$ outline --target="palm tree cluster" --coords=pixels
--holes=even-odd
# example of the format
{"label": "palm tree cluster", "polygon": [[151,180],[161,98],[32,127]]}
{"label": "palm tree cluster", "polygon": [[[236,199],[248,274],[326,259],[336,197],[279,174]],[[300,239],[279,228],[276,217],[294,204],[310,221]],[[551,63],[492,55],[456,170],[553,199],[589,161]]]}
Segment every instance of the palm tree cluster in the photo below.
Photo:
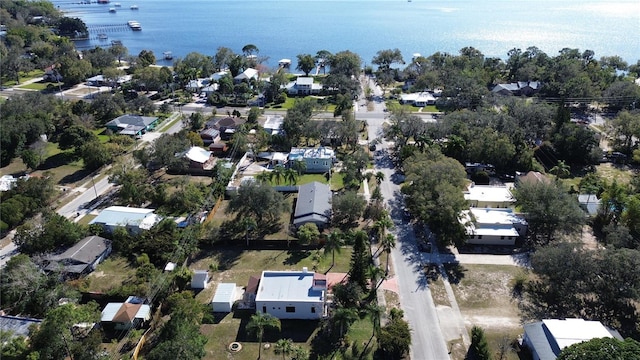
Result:
{"label": "palm tree cluster", "polygon": [[283,181],[291,185],[296,185],[300,174],[296,169],[290,167],[286,168],[281,165],[276,165],[272,171],[264,171],[256,176],[256,180],[263,182],[273,182],[277,185],[280,185]]}

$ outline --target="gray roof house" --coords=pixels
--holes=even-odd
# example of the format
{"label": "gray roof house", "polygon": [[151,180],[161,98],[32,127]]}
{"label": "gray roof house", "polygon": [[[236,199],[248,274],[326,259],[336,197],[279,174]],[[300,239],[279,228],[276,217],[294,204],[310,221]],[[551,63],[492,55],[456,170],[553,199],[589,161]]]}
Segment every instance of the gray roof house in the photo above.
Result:
{"label": "gray roof house", "polygon": [[38,326],[42,323],[41,319],[28,318],[24,317],[2,315],[0,318],[0,329],[4,332],[9,332],[9,336],[10,338],[19,336],[26,337],[30,336],[30,331],[29,331],[32,326]]}
{"label": "gray roof house", "polygon": [[523,343],[531,352],[533,360],[555,360],[562,350],[571,345],[596,338],[616,338],[622,341],[622,338],[617,331],[608,328],[598,321],[589,321],[581,319],[546,319],[541,321],[527,324],[524,325],[524,332]]}
{"label": "gray roof house", "polygon": [[497,84],[491,91],[496,94],[505,95],[526,96],[530,96],[537,92],[541,87],[541,83],[537,81],[520,81],[518,82],[502,84]]}
{"label": "gray roof house", "polygon": [[81,240],[76,244],[60,254],[47,256],[45,259],[48,263],[44,270],[51,271],[62,271],[63,273],[76,275],[89,273],[95,270],[96,266],[104,260],[111,252],[111,241],[107,239],[97,236],[90,236]]}
{"label": "gray roof house", "polygon": [[307,223],[315,223],[319,229],[323,229],[329,222],[332,207],[331,205],[332,193],[329,185],[318,182],[313,182],[299,186],[298,195],[294,215],[293,223],[297,228]]}
{"label": "gray roof house", "polygon": [[144,117],[139,115],[125,114],[105,124],[106,127],[115,133],[134,136],[141,135],[148,131],[153,130],[157,124],[159,118],[155,117]]}

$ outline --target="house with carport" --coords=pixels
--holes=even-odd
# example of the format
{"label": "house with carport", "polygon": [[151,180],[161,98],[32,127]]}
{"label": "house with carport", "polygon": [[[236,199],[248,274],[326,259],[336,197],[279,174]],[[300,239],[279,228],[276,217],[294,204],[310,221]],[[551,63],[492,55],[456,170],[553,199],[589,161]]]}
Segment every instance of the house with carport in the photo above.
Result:
{"label": "house with carport", "polygon": [[308,271],[306,267],[300,271],[262,271],[255,300],[256,306],[256,312],[269,314],[280,319],[322,319],[327,313],[326,304],[327,282],[326,275]]}

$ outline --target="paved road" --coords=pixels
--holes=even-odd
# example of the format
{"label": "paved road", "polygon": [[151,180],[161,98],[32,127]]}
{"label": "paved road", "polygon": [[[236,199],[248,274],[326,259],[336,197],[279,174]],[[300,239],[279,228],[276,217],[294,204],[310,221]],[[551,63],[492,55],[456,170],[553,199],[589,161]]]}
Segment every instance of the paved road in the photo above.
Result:
{"label": "paved road", "polygon": [[[438,316],[423,268],[422,256],[417,247],[415,234],[412,225],[403,222],[402,199],[399,186],[391,180],[396,178],[394,167],[387,150],[389,143],[381,140],[375,159],[375,171],[380,171],[385,174],[385,179],[380,185],[382,193],[391,211],[391,216],[396,226],[393,230],[397,237],[396,247],[392,250],[391,255],[395,276],[398,282],[400,303],[412,331],[412,341],[410,355],[412,359],[437,360],[449,359],[447,345],[442,333]],[[367,120],[370,140],[381,138],[383,125],[385,121],[384,102],[375,102],[373,112],[366,111],[366,106],[355,114],[358,119]],[[378,96],[382,94],[381,90],[373,84],[374,96]]]}

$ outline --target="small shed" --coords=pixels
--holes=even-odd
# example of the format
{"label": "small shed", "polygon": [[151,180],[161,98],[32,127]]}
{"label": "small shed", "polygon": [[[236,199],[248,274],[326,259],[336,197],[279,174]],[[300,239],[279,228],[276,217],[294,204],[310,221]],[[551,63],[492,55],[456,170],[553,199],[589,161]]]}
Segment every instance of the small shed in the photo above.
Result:
{"label": "small shed", "polygon": [[236,299],[236,283],[220,283],[217,288],[212,301],[212,306],[213,312],[231,312],[234,303]]}
{"label": "small shed", "polygon": [[207,284],[209,280],[209,276],[208,271],[204,270],[195,270],[191,280],[191,288],[194,289],[205,289]]}

